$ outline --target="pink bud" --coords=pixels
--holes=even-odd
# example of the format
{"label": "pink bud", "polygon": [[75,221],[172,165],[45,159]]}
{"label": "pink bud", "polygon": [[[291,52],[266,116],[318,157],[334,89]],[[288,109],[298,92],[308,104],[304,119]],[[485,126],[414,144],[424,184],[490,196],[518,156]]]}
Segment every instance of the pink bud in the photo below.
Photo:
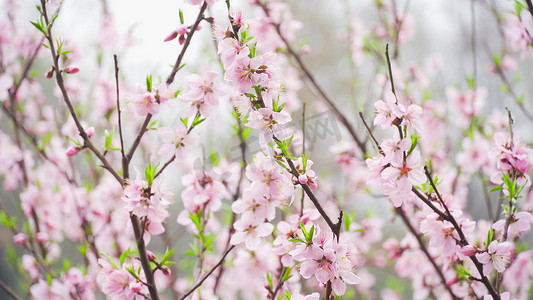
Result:
{"label": "pink bud", "polygon": [[453,285],[454,284],[458,281],[457,278],[457,277],[450,279],[446,281],[446,285],[449,286]]}
{"label": "pink bud", "polygon": [[495,65],[491,64],[490,63],[487,67],[488,71],[492,74],[496,74],[497,73],[497,69]]}
{"label": "pink bud", "polygon": [[86,133],[89,138],[92,138],[93,134],[94,136],[95,131],[94,127],[90,127],[86,129]]}
{"label": "pink bud", "polygon": [[79,72],[79,67],[72,65],[67,67],[63,70],[67,73],[70,74],[74,74]]}
{"label": "pink bud", "polygon": [[161,270],[165,276],[169,276],[171,273],[170,269],[168,267],[164,266],[161,269]]}
{"label": "pink bud", "polygon": [[155,257],[154,253],[149,250],[146,250],[147,257],[148,257],[150,261],[155,261],[156,259],[156,255]]}
{"label": "pink bud", "polygon": [[317,188],[317,184],[315,182],[311,181],[309,181],[308,184],[311,190],[315,190]]}
{"label": "pink bud", "polygon": [[24,233],[17,233],[13,238],[14,243],[19,244],[23,244],[28,240],[28,236]]}
{"label": "pink bud", "polygon": [[36,235],[37,241],[41,243],[45,243],[49,241],[49,237],[47,233],[43,232],[38,232]]}
{"label": "pink bud", "polygon": [[302,54],[307,54],[311,53],[311,49],[312,50],[310,46],[306,44],[307,45],[303,45],[300,49],[300,50]]}
{"label": "pink bud", "polygon": [[183,45],[186,39],[184,35],[180,35],[178,40],[180,45]]}
{"label": "pink bud", "polygon": [[166,42],[174,40],[177,36],[178,35],[177,31],[174,31],[164,39],[164,42]]}
{"label": "pink bud", "polygon": [[66,151],[66,155],[69,157],[71,157],[77,154],[79,151],[80,150],[78,146],[70,146]]}
{"label": "pink bud", "polygon": [[188,28],[187,30],[187,26],[182,24],[182,25],[179,26],[177,30],[176,29],[177,34],[182,35],[183,35],[187,34]]}
{"label": "pink bud", "polygon": [[132,292],[137,293],[141,291],[142,287],[141,283],[137,281],[133,283],[132,283],[129,285]]}
{"label": "pink bud", "polygon": [[52,78],[54,73],[54,69],[53,68],[51,69],[45,73],[45,77],[48,79],[51,79]]}
{"label": "pink bud", "polygon": [[299,175],[298,179],[300,184],[305,184],[309,181],[308,180],[307,176],[303,175]]}
{"label": "pink bud", "polygon": [[476,250],[474,246],[470,245],[466,245],[460,249],[460,252],[464,255],[469,257],[473,255],[474,255]]}
{"label": "pink bud", "polygon": [[501,66],[503,70],[508,71],[512,71],[516,69],[517,65],[517,64],[514,58],[513,58],[508,55],[507,55],[505,56],[504,56],[501,62]]}

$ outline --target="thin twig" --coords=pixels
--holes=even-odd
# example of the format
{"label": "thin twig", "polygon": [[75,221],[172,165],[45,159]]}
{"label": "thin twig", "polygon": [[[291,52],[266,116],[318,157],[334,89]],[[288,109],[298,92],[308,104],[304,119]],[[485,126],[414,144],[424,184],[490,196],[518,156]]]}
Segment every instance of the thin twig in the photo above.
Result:
{"label": "thin twig", "polygon": [[528,9],[532,16],[533,16],[533,4],[531,0],[526,0],[526,1],[528,8]]}
{"label": "thin twig", "polygon": [[220,266],[224,263],[226,257],[235,247],[235,245],[232,245],[223,255],[219,261],[203,278],[194,286],[186,293],[179,300],[183,300],[191,294],[199,287],[200,287],[207,278]]}
{"label": "thin twig", "polygon": [[0,288],[6,292],[12,299],[17,300],[22,300],[22,298],[21,298],[14,293],[6,284],[1,281],[0,282]]}
{"label": "thin twig", "polygon": [[43,16],[48,30],[45,36],[49,43],[49,48],[51,52],[55,71],[56,80],[68,109],[80,134],[84,141],[84,145],[92,151],[96,155],[103,165],[102,167],[111,173],[120,184],[123,185],[123,181],[119,174],[115,171],[107,160],[94,145],[91,141],[78,118],[78,117],[66,90],[62,73],[59,67],[59,53],[56,52],[55,46],[55,42],[52,36],[52,27],[48,17],[46,6],[46,1],[41,0],[41,4],[43,11]]}
{"label": "thin twig", "polygon": [[[459,243],[461,246],[465,246],[469,244],[463,231],[461,226],[459,226],[454,216],[450,212],[444,202],[439,192],[432,179],[427,166],[424,167],[428,179],[439,200],[444,207],[447,213],[444,219],[452,223],[460,238]],[[481,282],[485,285],[492,297],[496,300],[500,300],[501,298],[499,294],[496,290],[492,285],[488,279],[483,273],[483,266],[474,255],[469,257],[472,261],[481,276]]]}
{"label": "thin twig", "polygon": [[121,116],[120,100],[119,85],[119,73],[118,60],[117,55],[113,55],[114,59],[115,72],[116,94],[116,100],[118,119],[118,125],[120,141],[123,164],[126,160],[126,157],[124,149],[124,144],[122,127]]}
{"label": "thin twig", "polygon": [[183,45],[183,47],[175,63],[171,72],[166,81],[166,84],[169,85],[173,82],[176,74],[180,68],[181,62],[188,47],[192,39],[193,35],[196,31],[198,27],[200,22],[204,19],[204,13],[207,7],[207,2],[204,2],[199,12],[195,22],[190,28],[187,34],[187,37]]}
{"label": "thin twig", "polygon": [[394,83],[392,69],[389,54],[389,44],[387,44],[386,47],[386,57],[389,74],[389,77],[391,85],[392,93],[396,96],[395,88]]}
{"label": "thin twig", "polygon": [[[301,59],[299,54],[292,48],[287,40],[281,31],[280,25],[276,23],[272,23],[272,25],[275,29],[278,35],[283,42],[286,47],[288,52],[294,59],[306,77],[313,87],[319,94],[324,101],[333,112],[337,119],[342,123],[358,146],[364,157],[366,154],[366,146],[360,139],[357,135],[354,128],[330,98],[326,94],[324,90],[319,86],[314,77],[306,66]],[[266,4],[261,1],[256,1],[257,5],[261,7],[264,12],[266,16],[270,18],[270,14],[269,10],[266,6]]]}
{"label": "thin twig", "polygon": [[420,235],[413,226],[410,222],[407,216],[401,207],[396,207],[395,211],[401,218],[404,223],[416,239],[418,243],[420,248],[432,265],[440,279],[442,284],[446,289],[450,295],[454,299],[459,299],[453,292],[450,286],[446,282],[446,280],[442,271],[428,251],[423,240]]}

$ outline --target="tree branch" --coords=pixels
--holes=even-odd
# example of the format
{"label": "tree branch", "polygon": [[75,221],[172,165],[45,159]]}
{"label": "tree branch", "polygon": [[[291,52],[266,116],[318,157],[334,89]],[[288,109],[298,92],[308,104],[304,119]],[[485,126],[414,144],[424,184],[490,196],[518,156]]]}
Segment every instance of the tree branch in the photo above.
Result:
{"label": "tree branch", "polygon": [[[357,135],[354,128],[333,102],[326,94],[322,88],[318,84],[309,70],[300,58],[299,54],[295,52],[281,32],[280,25],[272,22],[272,25],[275,29],[278,35],[283,42],[287,48],[288,53],[293,57],[298,65],[313,87],[317,91],[324,101],[333,112],[336,117],[344,126],[348,131],[350,135],[356,143],[361,151],[364,157],[366,154],[366,145],[360,139]],[[270,14],[266,4],[259,0],[256,4],[261,7],[264,12],[266,16],[270,18]]]}
{"label": "tree branch", "polygon": [[203,278],[194,286],[186,293],[179,300],[183,300],[191,294],[199,287],[203,284],[203,283],[217,268],[223,264],[226,257],[235,247],[235,245],[233,245],[225,252],[219,261]]}
{"label": "tree branch", "polygon": [[169,85],[173,82],[176,74],[180,68],[181,62],[188,47],[192,39],[193,35],[196,31],[200,22],[202,21],[204,17],[204,13],[207,7],[207,2],[204,2],[199,12],[195,22],[189,30],[187,34],[187,37],[183,45],[183,47],[175,63],[171,72],[166,81],[166,84]]}

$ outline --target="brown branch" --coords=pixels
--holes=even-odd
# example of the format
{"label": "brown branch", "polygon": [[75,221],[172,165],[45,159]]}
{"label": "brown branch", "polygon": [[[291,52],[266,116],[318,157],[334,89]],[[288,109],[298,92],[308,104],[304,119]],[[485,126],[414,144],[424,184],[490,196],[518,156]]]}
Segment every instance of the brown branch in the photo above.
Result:
{"label": "brown branch", "polygon": [[119,77],[119,73],[118,60],[117,55],[113,55],[114,59],[115,74],[116,92],[116,102],[118,118],[118,125],[120,141],[123,168],[124,170],[127,166],[127,161],[124,149],[124,145],[122,128],[121,115],[120,100]]}
{"label": "brown branch", "polygon": [[[446,211],[446,218],[444,220],[450,221],[459,235],[460,239],[459,243],[462,247],[469,244],[462,230],[461,226],[459,226],[454,216],[450,212],[445,204],[432,179],[427,166],[424,167],[428,179],[439,200],[444,207]],[[477,259],[474,255],[469,257],[472,261],[481,276],[481,282],[485,285],[489,292],[495,300],[500,300],[501,298],[499,294],[492,285],[488,279],[483,273],[483,267],[481,263]]]}
{"label": "brown branch", "polygon": [[[324,210],[321,205],[319,201],[312,191],[308,184],[303,184],[298,182],[308,196],[311,201],[317,209],[328,225],[334,234],[336,231],[336,224],[333,223]],[[291,172],[291,174],[297,178],[298,178],[299,174],[294,164],[291,159],[286,157],[286,159],[289,165]]]}
{"label": "brown branch", "polygon": [[526,1],[528,8],[528,9],[532,16],[533,16],[533,4],[531,0],[526,0]]}
{"label": "brown branch", "polygon": [[[296,53],[287,40],[281,32],[280,25],[272,22],[272,25],[275,29],[278,35],[283,42],[287,48],[288,53],[293,57],[302,71],[313,87],[319,94],[333,112],[336,117],[344,126],[348,131],[350,135],[356,143],[364,156],[366,155],[366,146],[360,139],[357,135],[354,128],[333,102],[326,94],[322,88],[318,84],[309,70],[303,62],[300,57],[298,53]],[[270,18],[270,14],[266,4],[261,1],[257,1],[257,5],[261,7],[264,12],[266,16]]]}
{"label": "brown branch", "polygon": [[442,284],[446,289],[450,295],[454,299],[459,299],[453,292],[450,287],[446,282],[446,280],[442,271],[428,251],[423,240],[420,235],[413,226],[410,222],[408,218],[405,213],[401,207],[396,207],[395,211],[401,218],[404,223],[408,228],[409,230],[414,236],[418,242],[420,248],[432,265],[440,279]]}
{"label": "brown branch", "polygon": [[56,51],[51,29],[52,27],[47,14],[46,5],[45,1],[41,0],[41,4],[43,11],[43,16],[48,30],[45,36],[49,43],[49,47],[52,56],[55,72],[56,81],[61,91],[65,103],[71,115],[80,134],[84,141],[84,146],[88,148],[96,155],[103,165],[102,167],[110,172],[121,185],[123,185],[123,181],[119,174],[115,171],[107,160],[94,145],[91,141],[78,118],[74,108],[66,90],[62,73],[59,67],[59,61],[60,55]]}
{"label": "brown branch", "polygon": [[14,293],[4,282],[0,281],[0,288],[6,292],[12,299],[17,300],[22,300],[22,298],[21,298]]}
{"label": "brown branch", "polygon": [[199,287],[203,284],[203,283],[217,268],[223,264],[226,257],[235,247],[235,245],[233,245],[225,252],[219,261],[203,278],[194,286],[186,293],[179,300],[183,300],[191,294]]}
{"label": "brown branch", "polygon": [[130,213],[130,221],[131,221],[136,239],[136,243],[139,253],[141,265],[144,273],[146,277],[146,281],[145,285],[148,287],[150,295],[152,300],[158,300],[159,298],[152,271],[149,260],[147,256],[146,248],[143,237],[142,232],[141,225],[140,227],[139,221],[136,215]]}
{"label": "brown branch", "polygon": [[523,103],[523,98],[519,97],[516,93],[508,79],[504,73],[500,65],[499,64],[495,64],[495,69],[496,73],[500,78],[507,89],[510,95],[514,98],[515,102],[519,106],[521,110],[528,119],[533,122],[533,114],[532,114],[527,110],[526,109]]}
{"label": "brown branch", "polygon": [[[148,129],[147,129],[149,124],[152,117],[152,114],[149,113],[146,117],[129,151],[126,157],[128,166],[136,150],[139,145],[142,138],[144,134]],[[125,174],[129,174],[128,169],[127,171],[128,168],[124,169]],[[128,177],[130,176],[125,176]]]}
{"label": "brown branch", "polygon": [[169,85],[173,82],[176,74],[179,71],[182,60],[186,51],[189,46],[193,36],[198,27],[200,22],[204,19],[204,13],[207,7],[207,2],[204,2],[199,12],[195,22],[189,30],[187,34],[187,37],[183,45],[183,47],[175,63],[171,72],[166,81],[166,84]]}

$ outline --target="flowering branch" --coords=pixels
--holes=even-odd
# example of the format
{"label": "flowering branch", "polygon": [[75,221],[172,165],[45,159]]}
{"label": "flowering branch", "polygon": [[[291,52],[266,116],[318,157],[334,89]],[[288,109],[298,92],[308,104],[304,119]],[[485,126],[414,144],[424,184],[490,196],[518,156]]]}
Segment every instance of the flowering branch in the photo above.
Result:
{"label": "flowering branch", "polygon": [[202,279],[194,286],[179,299],[183,300],[191,294],[199,287],[200,287],[207,278],[219,267],[224,263],[226,257],[235,247],[235,245],[232,245],[222,256],[220,260],[218,262]]}
{"label": "flowering branch", "polygon": [[87,133],[79,120],[66,90],[63,77],[59,67],[59,60],[60,56],[55,47],[55,42],[52,36],[52,24],[49,19],[46,8],[46,1],[41,0],[41,4],[43,12],[43,15],[47,29],[45,33],[45,36],[49,43],[49,48],[52,55],[54,70],[55,68],[55,75],[56,81],[61,91],[63,99],[80,134],[84,141],[84,146],[88,148],[96,155],[103,165],[106,170],[111,173],[121,185],[125,184],[120,176],[113,168],[107,160],[94,145],[91,141]]}
{"label": "flowering branch", "polygon": [[[318,84],[311,73],[301,59],[298,53],[296,53],[287,40],[281,32],[280,25],[276,23],[272,22],[272,25],[275,29],[278,35],[283,42],[287,48],[288,53],[295,59],[298,65],[304,74],[311,84],[313,86],[333,112],[336,117],[345,127],[348,131],[350,135],[356,143],[364,156],[366,153],[366,146],[360,139],[357,135],[354,128],[333,102],[326,94],[322,88]],[[270,14],[269,10],[264,2],[258,0],[256,5],[260,6],[266,15],[266,16],[270,18]]]}
{"label": "flowering branch", "polygon": [[204,18],[204,13],[207,7],[207,2],[204,2],[199,12],[195,22],[189,30],[187,34],[187,37],[183,45],[183,47],[177,59],[169,76],[167,77],[166,84],[169,85],[174,81],[174,78],[176,74],[180,68],[181,62],[188,47],[192,39],[193,35],[197,29],[200,23]]}
{"label": "flowering branch", "polygon": [[118,118],[118,124],[120,141],[123,169],[127,169],[127,161],[126,156],[124,150],[124,145],[122,128],[121,115],[120,101],[119,86],[119,77],[118,75],[119,71],[117,55],[114,55],[115,78],[116,90],[116,102]]}
{"label": "flowering branch", "polygon": [[[442,219],[449,221],[453,226],[459,235],[460,238],[459,243],[461,246],[465,246],[469,244],[462,230],[461,226],[459,226],[453,215],[449,211],[447,206],[444,202],[437,188],[432,179],[427,166],[424,166],[425,173],[442,206],[445,208],[446,212],[445,218]],[[489,292],[495,300],[501,299],[499,294],[484,274],[483,267],[474,254],[470,258],[474,264],[479,273],[481,277],[481,282],[485,285]]]}
{"label": "flowering branch", "polygon": [[401,218],[404,223],[416,239],[418,243],[420,248],[427,258],[435,270],[441,281],[441,283],[446,289],[450,295],[454,299],[459,299],[453,292],[451,288],[447,283],[442,271],[428,251],[426,246],[420,234],[416,230],[410,222],[407,216],[401,207],[396,207],[395,211]]}

